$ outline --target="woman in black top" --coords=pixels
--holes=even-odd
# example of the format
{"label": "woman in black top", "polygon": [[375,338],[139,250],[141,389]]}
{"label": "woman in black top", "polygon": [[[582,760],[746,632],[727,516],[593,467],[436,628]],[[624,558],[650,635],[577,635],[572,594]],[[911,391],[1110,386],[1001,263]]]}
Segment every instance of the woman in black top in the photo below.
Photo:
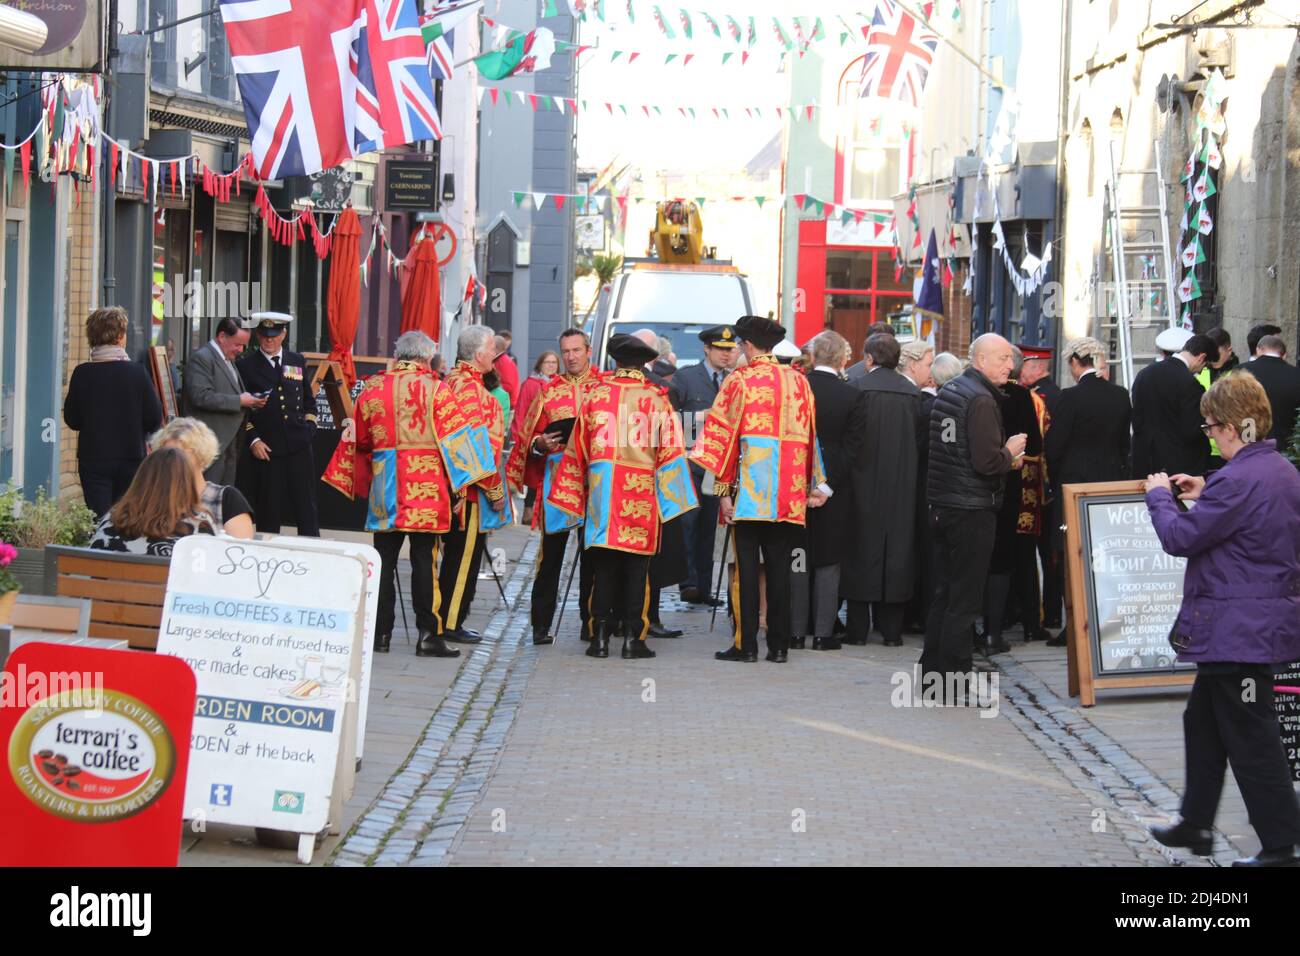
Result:
{"label": "woman in black top", "polygon": [[145,438],[162,423],[163,409],[145,366],[130,360],[125,348],[128,317],[121,307],[96,310],[87,319],[86,328],[91,350],[91,361],[77,366],[71,376],[63,412],[66,425],[79,432],[78,461],[84,501],[99,519],[126,491],[146,453]]}

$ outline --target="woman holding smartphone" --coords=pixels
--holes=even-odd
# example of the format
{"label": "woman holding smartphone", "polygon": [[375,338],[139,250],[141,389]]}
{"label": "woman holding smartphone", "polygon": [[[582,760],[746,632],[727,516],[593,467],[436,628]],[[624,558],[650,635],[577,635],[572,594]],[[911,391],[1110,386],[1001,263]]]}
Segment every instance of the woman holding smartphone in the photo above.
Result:
{"label": "woman holding smartphone", "polygon": [[[1221,377],[1201,399],[1202,430],[1216,441],[1226,465],[1207,478],[1185,475],[1150,474],[1145,484],[1147,506],[1162,547],[1171,555],[1186,557],[1183,603],[1170,637],[1180,659],[1197,663],[1197,673],[1184,715],[1186,784],[1179,823],[1151,828],[1154,839],[1167,846],[1188,848],[1201,855],[1212,854],[1213,826],[1227,765],[1231,766],[1262,847],[1258,856],[1234,861],[1239,866],[1300,866],[1300,809],[1282,743],[1274,702],[1274,665],[1300,660],[1300,472],[1276,451],[1276,441],[1264,439],[1271,429],[1271,407],[1262,385],[1246,371]],[[1175,502],[1174,486],[1179,499],[1192,505],[1184,512]]]}

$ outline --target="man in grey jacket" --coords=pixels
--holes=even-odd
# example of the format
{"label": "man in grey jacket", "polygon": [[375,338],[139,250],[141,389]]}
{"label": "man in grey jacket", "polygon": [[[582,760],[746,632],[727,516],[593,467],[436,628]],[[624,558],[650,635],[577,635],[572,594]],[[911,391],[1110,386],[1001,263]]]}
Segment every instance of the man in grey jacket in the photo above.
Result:
{"label": "man in grey jacket", "polygon": [[208,425],[216,435],[221,452],[217,459],[205,472],[205,477],[213,483],[225,485],[234,484],[240,446],[237,440],[246,408],[260,409],[266,404],[266,396],[256,396],[246,391],[232,360],[243,351],[249,340],[249,330],[242,328],[237,319],[227,317],[218,321],[213,339],[192,353],[187,361],[184,376],[184,394],[187,413]]}

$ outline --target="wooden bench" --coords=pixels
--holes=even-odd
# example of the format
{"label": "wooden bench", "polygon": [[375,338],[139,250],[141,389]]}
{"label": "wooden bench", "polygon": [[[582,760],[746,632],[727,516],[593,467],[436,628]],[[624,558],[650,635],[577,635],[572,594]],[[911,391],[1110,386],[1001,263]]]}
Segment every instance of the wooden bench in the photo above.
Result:
{"label": "wooden bench", "polygon": [[168,558],[52,545],[45,548],[46,587],[59,597],[83,598],[91,600],[88,633],[90,637],[126,640],[130,648],[153,651],[157,646],[170,562]]}
{"label": "wooden bench", "polygon": [[65,636],[88,636],[91,602],[87,599],[20,594],[10,622],[15,629],[42,631]]}

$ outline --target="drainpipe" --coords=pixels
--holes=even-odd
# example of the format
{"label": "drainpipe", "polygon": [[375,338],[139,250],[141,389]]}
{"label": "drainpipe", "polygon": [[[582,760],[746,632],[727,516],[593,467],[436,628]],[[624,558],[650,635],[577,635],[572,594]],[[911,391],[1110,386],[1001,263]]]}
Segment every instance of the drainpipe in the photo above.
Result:
{"label": "drainpipe", "polygon": [[1072,24],[1072,0],[1062,0],[1063,23],[1061,33],[1060,58],[1060,88],[1058,112],[1058,135],[1056,165],[1056,195],[1053,232],[1058,244],[1053,256],[1055,267],[1055,281],[1061,285],[1061,294],[1056,297],[1059,314],[1054,321],[1049,321],[1049,344],[1053,349],[1053,378],[1060,374],[1061,357],[1059,353],[1061,342],[1060,330],[1064,320],[1065,303],[1063,279],[1065,274],[1066,254],[1065,203],[1064,150],[1067,137],[1070,75],[1069,53]]}
{"label": "drainpipe", "polygon": [[[106,187],[109,181],[107,164],[110,160],[110,151],[101,147],[99,151],[104,164],[104,173],[101,177],[101,188],[103,207],[101,219],[100,240],[103,245],[103,266],[101,308],[116,304],[115,212],[115,190]],[[118,0],[108,0],[108,46],[106,56],[106,67],[104,75],[107,80],[115,75],[118,55]],[[106,82],[102,85],[103,103],[101,115],[102,129],[110,130],[110,111],[112,107],[112,83]]]}

